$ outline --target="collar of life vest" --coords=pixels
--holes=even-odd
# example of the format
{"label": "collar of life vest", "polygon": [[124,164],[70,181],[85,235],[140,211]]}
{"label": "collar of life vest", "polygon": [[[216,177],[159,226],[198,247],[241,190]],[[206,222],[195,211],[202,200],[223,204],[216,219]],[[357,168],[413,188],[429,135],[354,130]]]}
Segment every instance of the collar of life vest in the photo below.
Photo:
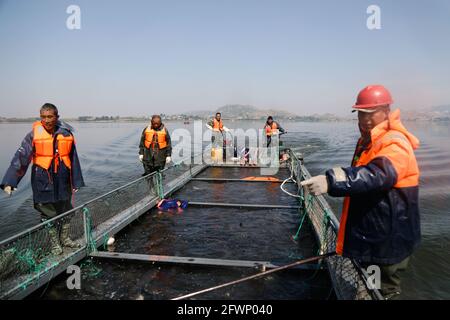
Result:
{"label": "collar of life vest", "polygon": [[396,109],[390,113],[388,119],[379,124],[371,130],[370,134],[372,143],[377,140],[389,131],[393,130],[401,132],[409,141],[413,149],[417,149],[419,147],[420,143],[419,139],[412,134],[405,128],[400,119],[400,110]]}

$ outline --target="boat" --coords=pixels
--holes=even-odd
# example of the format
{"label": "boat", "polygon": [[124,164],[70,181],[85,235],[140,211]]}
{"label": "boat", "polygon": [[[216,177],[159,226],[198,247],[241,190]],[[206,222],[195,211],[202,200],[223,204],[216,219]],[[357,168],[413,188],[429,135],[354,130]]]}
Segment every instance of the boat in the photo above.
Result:
{"label": "boat", "polygon": [[[334,252],[339,224],[338,220],[326,200],[323,196],[314,197],[306,193],[300,186],[300,182],[311,177],[300,154],[287,147],[283,152],[286,156],[278,169],[280,173],[277,178],[270,175],[266,178],[259,173],[266,169],[270,171],[273,168],[260,164],[248,168],[234,161],[212,162],[203,161],[204,154],[192,156],[190,161],[182,161],[163,170],[137,179],[91,200],[59,216],[28,229],[0,242],[0,299],[22,299],[27,297],[73,265],[88,259],[108,259],[142,261],[164,265],[171,264],[179,264],[192,266],[251,268],[258,272],[270,269],[275,269],[282,266],[271,261],[239,260],[224,259],[223,257],[210,258],[200,257],[149,255],[103,250],[109,238],[120,233],[124,228],[156,206],[160,200],[171,196],[183,188],[189,188],[192,183],[216,184],[225,183],[233,183],[237,189],[246,184],[266,184],[275,185],[277,192],[284,193],[287,182],[294,186],[293,204],[264,204],[252,203],[250,198],[246,202],[229,199],[210,202],[204,202],[187,199],[190,208],[227,208],[275,210],[282,212],[292,212],[310,221],[320,255]],[[312,264],[304,264],[303,269],[324,268],[329,275],[336,298],[344,300],[375,300],[382,299],[380,292],[369,285],[369,276],[356,261],[337,255],[331,255]],[[53,255],[50,250],[52,242],[49,230],[61,228],[65,224],[70,224],[70,238],[79,242],[80,248],[65,248],[61,255]],[[238,172],[234,178],[230,176],[229,171]]]}

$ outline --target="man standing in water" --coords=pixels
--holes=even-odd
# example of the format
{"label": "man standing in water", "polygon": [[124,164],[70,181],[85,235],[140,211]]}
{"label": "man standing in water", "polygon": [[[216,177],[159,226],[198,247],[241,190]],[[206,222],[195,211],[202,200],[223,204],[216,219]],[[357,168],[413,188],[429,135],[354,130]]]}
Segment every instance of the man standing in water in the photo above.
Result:
{"label": "man standing in water", "polygon": [[353,109],[358,112],[359,129],[361,134],[350,167],[336,168],[326,171],[325,175],[316,176],[301,183],[314,196],[325,193],[337,197],[345,197],[340,222],[336,251],[339,254],[359,261],[363,267],[378,265],[381,272],[381,292],[387,300],[397,297],[401,293],[400,275],[407,267],[410,257],[419,244],[421,236],[418,197],[419,170],[414,153],[419,145],[419,140],[406,130],[400,120],[400,113],[398,109],[391,112],[390,107],[393,101],[388,90],[381,85],[372,85],[363,89],[359,94]]}
{"label": "man standing in water", "polygon": [[139,148],[139,160],[143,163],[144,171],[143,177],[144,176],[156,171],[160,171],[164,169],[166,162],[168,165],[171,161],[171,155],[172,149],[170,136],[159,115],[152,115],[151,124],[144,129],[142,133]]}
{"label": "man standing in water", "polygon": [[[53,218],[73,208],[71,202],[72,193],[77,192],[79,188],[85,186],[75,145],[75,140],[70,126],[59,120],[58,109],[53,104],[47,103],[40,108],[40,116],[41,120],[34,123],[31,131],[24,139],[15,154],[0,186],[10,197],[25,174],[31,161],[33,162],[31,177],[31,181],[33,193],[34,208],[40,212],[43,221]],[[62,222],[59,232],[55,226],[49,229],[50,240],[53,254],[58,255],[63,252],[61,244],[66,247],[76,248],[80,245],[69,238],[69,230],[70,226],[68,222]]]}

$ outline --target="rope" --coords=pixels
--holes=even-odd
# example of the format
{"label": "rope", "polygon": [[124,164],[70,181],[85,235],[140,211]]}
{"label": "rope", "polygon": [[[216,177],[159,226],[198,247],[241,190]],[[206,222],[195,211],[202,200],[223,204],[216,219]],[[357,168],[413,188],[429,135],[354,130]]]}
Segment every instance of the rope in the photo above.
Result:
{"label": "rope", "polygon": [[33,274],[39,274],[47,271],[56,264],[49,264],[49,256],[39,261],[39,256],[43,253],[41,248],[33,252],[33,250],[26,248],[28,249],[23,250],[19,252],[15,250],[15,254],[22,268],[26,268],[22,272],[32,273],[20,286],[23,291],[30,285],[33,280]]}
{"label": "rope", "polygon": [[290,170],[291,174],[290,177],[284,180],[280,186],[280,188],[283,192],[292,197],[302,199],[302,196],[297,194],[298,195],[291,193],[290,192],[284,189],[284,185],[290,181],[297,183],[297,182],[294,178],[294,174],[293,172],[292,165],[290,166]]}
{"label": "rope", "polygon": [[284,189],[284,185],[290,181],[293,181],[295,184],[296,182],[292,177],[288,177],[290,178],[285,179],[280,186],[280,189],[285,193],[290,196],[296,198],[300,198],[301,200],[302,196],[300,195],[298,195],[291,193],[288,191]]}
{"label": "rope", "polygon": [[318,254],[323,252],[325,251],[327,242],[326,241],[327,236],[327,232],[330,220],[330,216],[329,212],[327,208],[325,208],[322,223],[322,231],[320,247],[318,253]]}
{"label": "rope", "polygon": [[[291,171],[290,177],[283,181],[280,187],[283,192],[289,195],[298,199],[303,203],[302,207],[303,215],[302,215],[298,229],[296,233],[293,237],[294,242],[298,240],[304,221],[309,211],[313,204],[314,198],[311,194],[308,194],[305,199],[302,187],[297,191],[301,194],[296,195],[289,192],[283,188],[284,184],[290,181],[297,183],[294,178],[294,165],[293,161],[289,164],[290,173]],[[330,214],[327,208],[325,208],[322,223],[322,233],[320,237],[320,245],[317,254],[322,254],[325,250],[327,246],[326,240],[327,234],[327,229],[329,224],[330,218]],[[319,266],[322,262],[322,259],[319,264]]]}
{"label": "rope", "polygon": [[299,227],[294,237],[293,238],[296,242],[298,238],[302,227],[304,221],[306,216],[307,216],[307,214],[305,211],[304,213],[301,220]]}
{"label": "rope", "polygon": [[305,204],[304,198],[302,195],[301,198],[304,204],[302,208],[303,214],[299,227],[297,231],[297,232],[293,238],[296,241],[298,239],[303,223],[305,219],[308,214],[308,210],[309,210],[312,204],[313,198],[311,195],[308,195],[308,199]]}
{"label": "rope", "polygon": [[105,233],[103,236],[102,242],[103,244],[103,250],[106,250],[107,248],[107,243],[110,237],[108,233]]}
{"label": "rope", "polygon": [[92,217],[88,208],[84,206],[83,210],[83,213],[85,217],[85,219],[86,245],[88,254],[92,253],[97,251],[96,243],[94,239],[93,240],[92,229],[93,224]]}
{"label": "rope", "polygon": [[102,271],[102,269],[96,266],[94,261],[93,258],[94,257],[90,257],[84,261],[80,263],[80,268],[83,269],[83,274],[85,274],[85,273],[90,277],[95,277],[101,273]]}
{"label": "rope", "polygon": [[308,198],[305,204],[305,199],[303,195],[302,189],[299,189],[300,194],[294,194],[284,189],[284,185],[288,182],[291,181],[297,184],[297,182],[294,178],[294,175],[293,164],[291,161],[289,168],[291,173],[289,178],[285,179],[281,185],[280,184],[280,189],[285,193],[292,197],[299,199],[300,199],[303,205],[302,208],[303,213],[299,227],[294,237],[293,236],[293,240],[297,241],[298,238],[305,219],[307,215],[309,209],[312,204],[313,199],[311,195],[308,195]]}
{"label": "rope", "polygon": [[155,179],[156,180],[155,182],[157,190],[158,197],[161,199],[164,199],[164,192],[162,180],[162,176],[161,172],[158,171],[156,174]]}

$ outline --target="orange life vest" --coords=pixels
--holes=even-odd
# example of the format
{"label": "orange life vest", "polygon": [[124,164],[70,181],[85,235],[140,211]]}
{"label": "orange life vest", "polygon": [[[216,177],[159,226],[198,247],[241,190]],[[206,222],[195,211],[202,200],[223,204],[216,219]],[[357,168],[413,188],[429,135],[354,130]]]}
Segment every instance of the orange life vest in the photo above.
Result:
{"label": "orange life vest", "polygon": [[256,176],[255,176],[251,176],[243,178],[243,180],[254,181],[267,181],[276,182],[280,182],[281,180],[275,177]]}
{"label": "orange life vest", "polygon": [[266,123],[265,129],[266,131],[266,135],[269,136],[273,135],[278,129],[278,127],[276,123],[274,122],[272,122],[272,125],[270,125]]}
{"label": "orange life vest", "polygon": [[[420,173],[416,159],[413,151],[419,146],[419,140],[407,131],[400,122],[400,111],[397,109],[390,114],[389,120],[385,121],[374,128],[371,132],[371,144],[370,148],[362,153],[359,159],[353,161],[352,165],[357,167],[366,165],[374,159],[378,157],[385,157],[389,159],[393,165],[398,175],[398,178],[394,188],[402,188],[418,186]],[[340,221],[340,225],[336,247],[336,251],[339,255],[343,254],[345,238],[345,232],[348,214],[350,206],[350,197],[345,197]],[[408,161],[404,161],[404,154],[408,155]]]}
{"label": "orange life vest", "polygon": [[144,143],[146,148],[151,148],[149,147],[155,148],[156,143],[158,144],[159,148],[159,149],[163,149],[167,147],[166,130],[164,127],[162,130],[155,130],[150,127],[149,125],[145,131],[145,141]]}
{"label": "orange life vest", "polygon": [[218,121],[215,117],[213,120],[213,130],[216,131],[222,131],[223,129],[223,124],[222,120]]}
{"label": "orange life vest", "polygon": [[63,161],[67,168],[71,169],[71,165],[70,154],[74,143],[74,139],[72,135],[66,136],[59,134],[56,137],[57,143],[56,148],[56,152],[54,152],[54,139],[53,135],[47,132],[40,121],[38,121],[33,124],[33,140],[32,144],[34,148],[33,163],[34,164],[47,170],[50,168],[52,161],[55,161],[54,171],[57,172],[59,160]]}

